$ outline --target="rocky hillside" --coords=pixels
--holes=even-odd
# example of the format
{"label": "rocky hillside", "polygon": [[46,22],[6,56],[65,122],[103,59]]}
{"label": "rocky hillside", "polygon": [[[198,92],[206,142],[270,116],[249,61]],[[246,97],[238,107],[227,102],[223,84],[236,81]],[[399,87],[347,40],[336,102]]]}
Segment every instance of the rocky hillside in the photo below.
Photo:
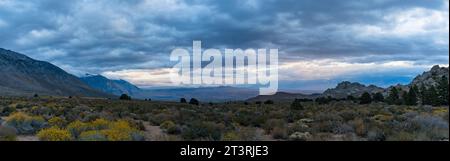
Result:
{"label": "rocky hillside", "polygon": [[328,89],[322,94],[325,96],[330,96],[334,98],[345,98],[350,95],[355,97],[359,97],[365,92],[371,93],[384,92],[384,90],[383,88],[372,85],[367,86],[359,83],[354,83],[346,81],[338,84],[337,87],[329,89]]}
{"label": "rocky hillside", "polygon": [[413,81],[408,85],[412,86],[411,85],[421,86],[422,84],[426,86],[426,87],[433,86],[431,85],[436,86],[438,81],[444,76],[448,78],[449,78],[449,68],[447,67],[441,67],[437,65],[435,66],[433,66],[430,71],[427,71],[420,75],[419,75],[413,79]]}
{"label": "rocky hillside", "polygon": [[93,89],[76,77],[68,73],[56,66],[44,61],[38,61],[21,54],[0,48],[0,95],[18,95],[20,96],[37,94],[46,95],[71,96],[105,97],[109,97],[110,95],[104,93]]}

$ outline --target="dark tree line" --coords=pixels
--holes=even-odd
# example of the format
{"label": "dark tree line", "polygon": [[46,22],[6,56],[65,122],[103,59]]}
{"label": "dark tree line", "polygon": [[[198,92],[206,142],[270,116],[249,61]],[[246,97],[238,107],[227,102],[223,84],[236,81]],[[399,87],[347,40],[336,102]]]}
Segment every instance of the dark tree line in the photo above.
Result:
{"label": "dark tree line", "polygon": [[449,96],[448,91],[448,87],[449,85],[447,77],[443,76],[437,81],[437,85],[432,85],[428,87],[422,84],[419,88],[415,85],[410,87],[409,91],[400,91],[395,87],[391,89],[387,98],[387,103],[391,104],[400,105],[409,105],[411,106],[420,104],[425,105],[439,106],[442,105],[448,105]]}
{"label": "dark tree line", "polygon": [[[432,85],[428,87],[422,84],[419,87],[415,85],[411,86],[408,91],[404,91],[400,89],[395,87],[391,88],[386,97],[380,92],[371,94],[367,92],[363,93],[360,97],[355,97],[350,95],[343,99],[338,99],[330,97],[320,97],[315,99],[314,101],[319,104],[327,104],[333,101],[340,101],[345,100],[349,101],[358,102],[361,104],[369,104],[373,102],[385,102],[391,105],[403,105],[414,106],[419,104],[426,105],[438,106],[445,105],[449,105],[449,92],[448,94],[449,86],[449,79],[445,76],[440,77],[442,78],[438,78],[436,85]],[[294,103],[295,105],[302,100],[295,100]]]}

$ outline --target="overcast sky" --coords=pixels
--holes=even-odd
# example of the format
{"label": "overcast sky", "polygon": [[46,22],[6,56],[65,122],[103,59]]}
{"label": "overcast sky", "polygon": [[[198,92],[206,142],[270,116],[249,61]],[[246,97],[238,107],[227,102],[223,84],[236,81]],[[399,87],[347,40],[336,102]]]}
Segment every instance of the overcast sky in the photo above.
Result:
{"label": "overcast sky", "polygon": [[0,0],[0,47],[22,53],[36,59],[48,61],[79,77],[85,73],[102,74],[112,78],[125,79],[142,87],[153,86],[163,86],[168,84],[167,73],[172,64],[168,62],[170,52],[177,47],[192,47],[192,40],[201,40],[204,48],[278,48],[280,52],[280,88],[285,89],[297,89],[320,90],[330,87],[343,80],[355,81],[382,86],[399,83],[407,83],[416,75],[430,68],[434,63],[448,66],[449,56],[449,0],[345,0],[228,0],[224,1],[208,0],[121,0],[39,0],[35,1],[23,0]]}

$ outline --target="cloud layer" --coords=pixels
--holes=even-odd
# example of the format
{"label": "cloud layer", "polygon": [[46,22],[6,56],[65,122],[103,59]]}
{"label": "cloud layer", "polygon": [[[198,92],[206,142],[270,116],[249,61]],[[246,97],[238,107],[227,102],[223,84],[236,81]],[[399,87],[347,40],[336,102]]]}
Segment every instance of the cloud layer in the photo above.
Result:
{"label": "cloud layer", "polygon": [[392,67],[388,65],[396,64],[405,76],[412,75],[435,64],[448,64],[449,42],[449,0],[405,0],[343,1],[325,0],[321,1],[309,0],[302,1],[292,0],[239,0],[221,1],[199,0],[131,0],[127,1],[113,0],[91,0],[69,1],[47,0],[36,1],[16,0],[0,0],[0,47],[17,51],[37,59],[49,61],[76,75],[87,73],[103,73],[112,77],[121,77],[143,86],[161,85],[165,83],[163,72],[172,64],[168,61],[171,50],[177,47],[191,48],[193,40],[202,40],[204,48],[279,48],[281,69],[280,76],[283,80],[292,82],[346,79],[357,79],[373,69],[381,70],[379,74],[387,74]]}

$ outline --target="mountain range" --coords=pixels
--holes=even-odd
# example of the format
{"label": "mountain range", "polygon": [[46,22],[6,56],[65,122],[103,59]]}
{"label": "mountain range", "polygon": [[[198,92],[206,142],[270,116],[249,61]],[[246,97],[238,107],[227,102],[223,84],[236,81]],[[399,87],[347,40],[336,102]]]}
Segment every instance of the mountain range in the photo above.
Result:
{"label": "mountain range", "polygon": [[0,95],[21,96],[38,94],[47,95],[70,96],[102,97],[109,97],[112,95],[93,89],[82,81],[77,77],[68,73],[56,66],[47,62],[35,60],[22,54],[0,48]]}
{"label": "mountain range", "polygon": [[348,96],[359,97],[364,93],[367,92],[372,94],[377,93],[381,93],[385,96],[387,96],[390,90],[394,87],[400,90],[404,91],[408,91],[414,85],[418,87],[423,86],[427,88],[431,86],[436,86],[438,81],[442,77],[449,78],[449,67],[441,67],[435,64],[430,70],[423,73],[415,77],[409,84],[405,85],[398,84],[385,88],[378,87],[374,85],[370,85],[366,86],[357,82],[353,82],[345,81],[338,84],[335,88],[331,88],[326,90],[321,94],[303,95],[305,94],[279,92],[274,95],[268,96],[259,96],[251,98],[246,101],[264,101],[268,100],[279,101],[292,101],[295,99],[312,99],[320,97],[330,97],[339,99],[344,98]]}
{"label": "mountain range", "polygon": [[438,78],[445,76],[448,78],[449,68],[445,67],[434,66],[431,70],[419,75],[412,80],[410,84],[404,85],[397,85],[387,88],[383,88],[372,85],[367,86],[356,82],[345,81],[340,83],[334,88],[327,89],[325,92],[316,94],[308,94],[279,92],[274,95],[266,96],[258,96],[258,90],[250,88],[243,88],[223,86],[219,87],[185,88],[157,89],[142,89],[124,80],[113,80],[101,75],[94,75],[88,74],[79,78],[66,72],[60,68],[47,62],[35,60],[24,55],[16,52],[0,48],[0,96],[30,96],[36,94],[62,96],[77,96],[92,97],[115,98],[122,94],[126,94],[138,99],[149,99],[171,101],[177,101],[181,98],[189,99],[194,97],[201,101],[207,101],[218,102],[244,100],[251,101],[263,101],[267,100],[282,101],[290,101],[296,99],[314,99],[320,97],[344,98],[350,95],[357,97],[361,96],[364,92],[373,93],[382,92],[385,96],[391,88],[395,87],[406,90],[413,85],[421,86],[423,85],[427,86],[436,85]]}

